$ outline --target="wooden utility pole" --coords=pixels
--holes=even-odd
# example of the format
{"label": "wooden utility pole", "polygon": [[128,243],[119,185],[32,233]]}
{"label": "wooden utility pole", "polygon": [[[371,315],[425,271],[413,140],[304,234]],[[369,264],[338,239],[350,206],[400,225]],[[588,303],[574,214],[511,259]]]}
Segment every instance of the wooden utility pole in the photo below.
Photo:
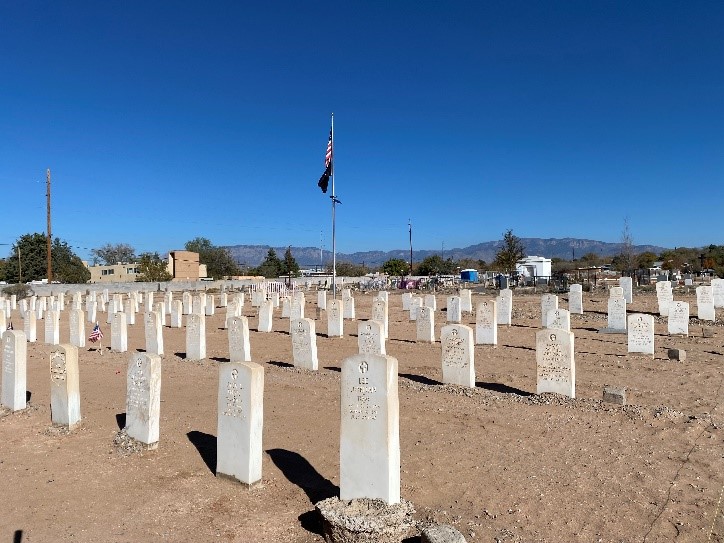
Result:
{"label": "wooden utility pole", "polygon": [[46,176],[46,186],[47,190],[46,194],[47,200],[47,280],[49,284],[52,282],[52,271],[51,248],[52,233],[51,230],[51,176],[50,169],[47,169]]}

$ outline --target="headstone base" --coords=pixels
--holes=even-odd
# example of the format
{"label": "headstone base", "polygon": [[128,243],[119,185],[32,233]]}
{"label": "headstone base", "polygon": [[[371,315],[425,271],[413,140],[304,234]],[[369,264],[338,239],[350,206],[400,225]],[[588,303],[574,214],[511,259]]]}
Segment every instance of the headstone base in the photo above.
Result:
{"label": "headstone base", "polygon": [[704,338],[713,338],[715,334],[713,329],[704,327],[702,330],[702,334]]}
{"label": "headstone base", "polygon": [[146,451],[156,450],[159,445],[158,441],[150,444],[146,444],[131,437],[126,433],[125,429],[118,432],[114,438],[113,443],[118,452],[124,455]]}
{"label": "headstone base", "polygon": [[345,502],[335,497],[318,502],[315,506],[322,518],[323,535],[327,543],[399,543],[411,535],[415,527],[415,522],[412,516],[415,511],[411,503],[403,499],[400,503],[391,505],[381,500],[361,498]]}
{"label": "headstone base", "polygon": [[224,473],[216,473],[217,479],[225,480],[241,487],[249,490],[261,487],[262,485],[262,480],[256,481],[250,484],[241,481],[235,477]]}
{"label": "headstone base", "polygon": [[673,349],[668,349],[667,353],[669,360],[682,362],[686,361],[686,351],[682,349],[675,349],[671,348]]}
{"label": "headstone base", "polygon": [[626,405],[626,389],[617,387],[604,387],[603,394],[603,401],[620,405]]}
{"label": "headstone base", "polygon": [[604,328],[598,330],[598,333],[607,334],[628,334],[627,330],[623,329],[624,330],[618,329]]}

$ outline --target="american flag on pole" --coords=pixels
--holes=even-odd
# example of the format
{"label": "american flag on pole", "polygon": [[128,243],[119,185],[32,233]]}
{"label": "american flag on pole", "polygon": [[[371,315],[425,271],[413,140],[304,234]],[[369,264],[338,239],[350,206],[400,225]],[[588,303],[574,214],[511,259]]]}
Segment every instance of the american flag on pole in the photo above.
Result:
{"label": "american flag on pole", "polygon": [[330,178],[332,174],[333,162],[333,134],[331,128],[327,147],[325,157],[325,170],[318,182],[318,186],[321,188],[323,193],[327,193],[328,183]]}
{"label": "american flag on pole", "polygon": [[91,334],[88,339],[92,342],[98,341],[98,340],[103,338],[103,334],[100,328],[98,323],[96,323],[94,328],[93,329]]}

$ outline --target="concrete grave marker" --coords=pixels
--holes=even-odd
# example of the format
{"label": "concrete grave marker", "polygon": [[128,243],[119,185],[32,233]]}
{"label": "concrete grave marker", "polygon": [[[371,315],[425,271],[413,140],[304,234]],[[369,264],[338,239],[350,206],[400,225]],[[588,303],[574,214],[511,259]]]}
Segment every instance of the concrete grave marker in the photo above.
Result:
{"label": "concrete grave marker", "polygon": [[358,350],[360,354],[386,355],[382,323],[374,320],[367,321],[358,323]]}
{"label": "concrete grave marker", "polygon": [[654,355],[654,318],[652,315],[640,314],[632,314],[628,316],[628,353],[640,353]]}
{"label": "concrete grave marker", "polygon": [[538,394],[549,392],[561,394],[575,399],[575,371],[574,348],[574,333],[556,329],[547,329],[536,332],[537,391]]}
{"label": "concrete grave marker", "polygon": [[672,303],[669,307],[667,328],[669,335],[677,335],[682,334],[688,336],[689,316],[689,305],[687,302],[677,301]]}
{"label": "concrete grave marker", "polygon": [[441,333],[442,361],[442,381],[446,384],[453,384],[470,387],[475,387],[474,346],[472,327],[456,324],[443,326]]}
{"label": "concrete grave marker", "polygon": [[497,345],[497,310],[495,301],[480,301],[476,307],[476,327],[475,344]]}
{"label": "concrete grave marker", "polygon": [[53,424],[67,427],[71,430],[80,424],[81,418],[78,361],[78,348],[68,344],[61,344],[50,355],[50,373],[51,419]]}
{"label": "concrete grave marker", "polygon": [[[148,449],[156,449],[159,441],[160,413],[161,369],[161,358],[158,354],[148,353],[133,353],[127,371],[126,420],[125,430],[128,436],[146,445]],[[155,315],[157,322],[159,316],[155,312],[149,311],[144,315]]]}
{"label": "concrete grave marker", "polygon": [[18,411],[26,408],[26,378],[27,356],[27,340],[24,332],[19,330],[7,330],[2,333],[3,352],[2,357],[2,386],[0,398],[0,404],[12,411]]}
{"label": "concrete grave marker", "polygon": [[317,370],[318,368],[315,321],[313,319],[303,318],[291,320],[291,333],[293,357],[294,366],[310,370]]}
{"label": "concrete grave marker", "polygon": [[232,362],[219,365],[217,441],[216,448],[217,452],[216,473],[217,477],[228,477],[247,486],[253,485],[261,480],[262,472],[262,453],[264,370],[261,365],[249,362],[245,363]]}
{"label": "concrete grave marker", "polygon": [[197,313],[192,313],[187,316],[186,327],[186,360],[201,360],[206,358],[206,345],[205,316]]}
{"label": "concrete grave marker", "polygon": [[235,316],[229,318],[227,322],[228,329],[229,351],[230,362],[250,362],[251,359],[248,318],[241,316]]}
{"label": "concrete grave marker", "polygon": [[340,472],[340,499],[345,501],[360,498],[379,499],[389,504],[400,503],[400,452],[399,429],[398,363],[394,357],[368,354],[358,354],[342,361],[341,384]]}

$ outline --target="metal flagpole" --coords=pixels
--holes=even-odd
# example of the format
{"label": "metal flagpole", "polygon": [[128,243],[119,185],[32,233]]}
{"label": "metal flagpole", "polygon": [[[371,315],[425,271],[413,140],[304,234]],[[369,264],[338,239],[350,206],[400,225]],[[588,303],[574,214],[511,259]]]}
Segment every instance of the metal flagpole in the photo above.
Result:
{"label": "metal flagpole", "polygon": [[332,281],[333,299],[336,299],[336,220],[336,205],[338,202],[335,193],[335,168],[334,163],[335,159],[334,136],[334,117],[332,112],[331,117],[331,129],[332,151],[331,162],[332,192],[330,197],[332,201],[332,241],[333,263],[333,274]]}

